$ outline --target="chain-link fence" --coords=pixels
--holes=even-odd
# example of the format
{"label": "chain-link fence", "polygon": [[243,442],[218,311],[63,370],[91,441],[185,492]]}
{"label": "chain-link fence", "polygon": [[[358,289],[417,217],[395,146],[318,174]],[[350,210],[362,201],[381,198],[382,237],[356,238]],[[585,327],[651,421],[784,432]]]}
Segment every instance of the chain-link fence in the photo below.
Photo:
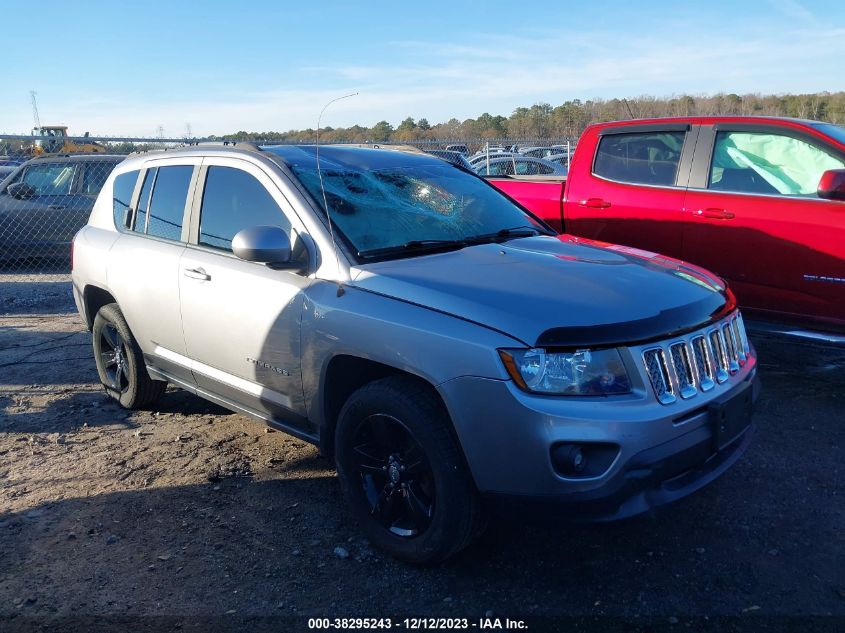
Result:
{"label": "chain-link fence", "polygon": [[[189,143],[202,142],[198,139],[91,137],[68,137],[59,130],[36,137],[23,135],[0,135],[0,272],[68,272],[70,262],[70,243],[74,235],[86,222],[99,192],[112,170],[131,152],[170,148]],[[500,176],[515,175],[536,175],[565,176],[575,144],[571,139],[502,139],[413,140],[398,144],[410,145],[482,175]],[[251,141],[260,144],[279,144],[279,140]],[[373,143],[373,146],[388,145],[396,142]]]}

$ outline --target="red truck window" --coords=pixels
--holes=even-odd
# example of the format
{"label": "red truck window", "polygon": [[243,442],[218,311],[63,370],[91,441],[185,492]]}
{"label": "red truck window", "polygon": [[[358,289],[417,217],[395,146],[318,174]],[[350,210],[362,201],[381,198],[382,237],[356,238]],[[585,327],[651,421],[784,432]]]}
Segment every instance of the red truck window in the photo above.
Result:
{"label": "red truck window", "polygon": [[595,160],[593,172],[597,176],[615,181],[628,183],[669,186],[674,185],[686,133],[682,131],[613,134],[603,135],[600,140]]}
{"label": "red truck window", "polygon": [[708,188],[713,190],[745,193],[799,196],[815,196],[821,175],[827,170],[845,168],[845,162],[809,143],[789,136],[767,133],[721,131],[717,134]]}

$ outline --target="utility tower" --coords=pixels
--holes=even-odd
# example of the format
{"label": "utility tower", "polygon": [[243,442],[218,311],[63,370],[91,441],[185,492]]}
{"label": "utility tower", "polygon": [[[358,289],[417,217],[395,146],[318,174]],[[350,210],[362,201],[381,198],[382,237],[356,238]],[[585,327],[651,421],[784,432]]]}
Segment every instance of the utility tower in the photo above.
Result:
{"label": "utility tower", "polygon": [[36,97],[37,95],[36,91],[32,90],[30,92],[33,115],[34,120],[35,128],[40,135],[41,132],[41,126],[39,112],[38,110]]}

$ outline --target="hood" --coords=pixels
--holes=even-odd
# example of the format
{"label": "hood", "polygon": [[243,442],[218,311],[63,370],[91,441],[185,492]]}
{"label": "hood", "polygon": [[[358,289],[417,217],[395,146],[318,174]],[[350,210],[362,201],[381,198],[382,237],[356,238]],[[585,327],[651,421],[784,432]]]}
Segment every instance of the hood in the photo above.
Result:
{"label": "hood", "polygon": [[700,268],[673,259],[640,250],[563,235],[558,237],[540,236],[473,246],[455,251],[361,265],[353,274],[355,287],[419,305],[493,328],[534,347],[606,346],[630,344],[666,337],[701,326],[734,308],[735,302],[730,292],[718,278]]}

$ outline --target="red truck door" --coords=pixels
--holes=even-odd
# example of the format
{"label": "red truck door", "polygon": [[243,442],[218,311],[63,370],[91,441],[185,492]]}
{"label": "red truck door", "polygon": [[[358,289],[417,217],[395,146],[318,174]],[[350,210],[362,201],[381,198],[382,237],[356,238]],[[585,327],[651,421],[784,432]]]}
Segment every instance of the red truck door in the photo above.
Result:
{"label": "red truck door", "polygon": [[564,228],[566,232],[594,239],[627,245],[676,257],[681,257],[681,244],[684,197],[698,129],[690,124],[668,122],[664,124],[628,124],[588,129],[580,140],[570,170],[564,208]]}
{"label": "red truck door", "polygon": [[564,177],[539,176],[518,179],[490,177],[486,179],[493,185],[519,202],[543,220],[558,232],[563,232],[562,213],[562,205],[564,182]]}
{"label": "red truck door", "polygon": [[684,206],[683,259],[710,269],[726,278],[734,290],[741,306],[766,312],[779,318],[801,315],[818,325],[845,326],[845,202],[821,199],[816,195],[819,179],[825,170],[845,167],[845,152],[815,136],[799,129],[771,124],[720,123],[701,127]]}

